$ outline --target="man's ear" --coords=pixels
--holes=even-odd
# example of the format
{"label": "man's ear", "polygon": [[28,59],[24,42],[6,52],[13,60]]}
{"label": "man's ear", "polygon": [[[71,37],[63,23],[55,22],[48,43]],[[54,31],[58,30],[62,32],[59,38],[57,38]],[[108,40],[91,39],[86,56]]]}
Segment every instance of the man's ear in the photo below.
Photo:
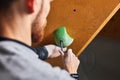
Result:
{"label": "man's ear", "polygon": [[26,7],[27,5],[27,9],[28,13],[33,13],[34,11],[34,0],[27,0],[26,4],[27,3]]}

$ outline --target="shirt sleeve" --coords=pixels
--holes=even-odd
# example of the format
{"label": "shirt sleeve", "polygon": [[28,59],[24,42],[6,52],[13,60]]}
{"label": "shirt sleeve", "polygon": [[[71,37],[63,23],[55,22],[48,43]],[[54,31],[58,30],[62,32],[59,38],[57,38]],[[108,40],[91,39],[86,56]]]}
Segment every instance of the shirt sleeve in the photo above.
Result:
{"label": "shirt sleeve", "polygon": [[65,70],[60,69],[59,67],[52,67],[51,65],[44,61],[37,58],[36,54],[32,51],[24,47],[25,48],[22,48],[18,49],[18,47],[12,48],[8,46],[3,47],[5,48],[0,48],[0,66],[1,64],[0,69],[0,80],[75,80],[75,79],[71,77],[69,73]]}
{"label": "shirt sleeve", "polygon": [[33,49],[37,55],[38,55],[39,59],[44,60],[48,58],[48,53],[47,49],[43,46],[39,46],[41,47],[33,48]]}
{"label": "shirt sleeve", "polygon": [[[75,80],[75,79],[71,77],[67,71],[63,70],[62,70],[58,67],[54,67],[54,68],[49,64],[41,60],[36,60],[38,59],[32,60],[33,59],[29,60],[27,59],[18,55],[10,54],[9,56],[8,54],[2,55],[0,53],[0,63],[3,68],[0,67],[0,80]],[[3,75],[5,76],[2,76]]]}
{"label": "shirt sleeve", "polygon": [[71,76],[72,77],[76,80],[80,80],[79,74],[70,74]]}

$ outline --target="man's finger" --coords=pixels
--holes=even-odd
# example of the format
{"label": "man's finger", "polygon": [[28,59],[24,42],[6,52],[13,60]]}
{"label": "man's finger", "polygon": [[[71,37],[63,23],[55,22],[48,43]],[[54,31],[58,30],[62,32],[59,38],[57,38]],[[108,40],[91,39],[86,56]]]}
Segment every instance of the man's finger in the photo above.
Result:
{"label": "man's finger", "polygon": [[64,52],[60,50],[59,49],[59,53],[63,56],[64,56]]}
{"label": "man's finger", "polygon": [[69,56],[67,57],[72,57],[72,49],[68,49],[67,55]]}
{"label": "man's finger", "polygon": [[67,47],[62,49],[64,50],[62,51],[66,52],[67,51]]}

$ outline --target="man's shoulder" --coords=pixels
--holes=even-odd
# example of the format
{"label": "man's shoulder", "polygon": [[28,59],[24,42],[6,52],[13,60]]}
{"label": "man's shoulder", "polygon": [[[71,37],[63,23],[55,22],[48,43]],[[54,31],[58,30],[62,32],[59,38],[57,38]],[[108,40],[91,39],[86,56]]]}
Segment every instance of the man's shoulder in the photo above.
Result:
{"label": "man's shoulder", "polygon": [[[27,76],[28,78],[26,79],[31,80],[39,80],[39,76],[42,80],[42,76],[40,75],[46,74],[45,69],[50,68],[50,65],[46,63],[45,62],[40,60],[36,57],[35,53],[29,53],[32,52],[28,50],[24,51],[25,50],[21,51],[25,48],[21,48],[23,49],[19,48],[18,48],[14,46],[5,43],[0,43],[0,72],[2,71],[3,72],[6,74],[9,73],[7,74],[15,76],[19,79],[20,78],[24,78]],[[0,73],[0,75],[4,74],[2,73]],[[28,51],[30,52],[27,52]],[[23,79],[20,79],[21,80]]]}
{"label": "man's shoulder", "polygon": [[11,41],[1,41],[0,44],[0,53],[12,54],[24,56],[27,55],[32,56],[36,56],[37,58],[37,56],[34,51],[27,47],[21,44]]}

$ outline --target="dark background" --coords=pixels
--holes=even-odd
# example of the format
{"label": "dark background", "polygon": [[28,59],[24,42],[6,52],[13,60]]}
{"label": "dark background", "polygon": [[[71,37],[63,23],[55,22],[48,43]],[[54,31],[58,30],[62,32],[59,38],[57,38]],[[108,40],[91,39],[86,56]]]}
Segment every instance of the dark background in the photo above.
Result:
{"label": "dark background", "polygon": [[78,70],[78,71],[80,75],[81,80],[120,80],[120,41],[119,39],[115,39],[103,37],[101,36],[97,36],[92,42],[84,51],[81,56],[79,56],[80,61],[81,59],[81,64]]}

